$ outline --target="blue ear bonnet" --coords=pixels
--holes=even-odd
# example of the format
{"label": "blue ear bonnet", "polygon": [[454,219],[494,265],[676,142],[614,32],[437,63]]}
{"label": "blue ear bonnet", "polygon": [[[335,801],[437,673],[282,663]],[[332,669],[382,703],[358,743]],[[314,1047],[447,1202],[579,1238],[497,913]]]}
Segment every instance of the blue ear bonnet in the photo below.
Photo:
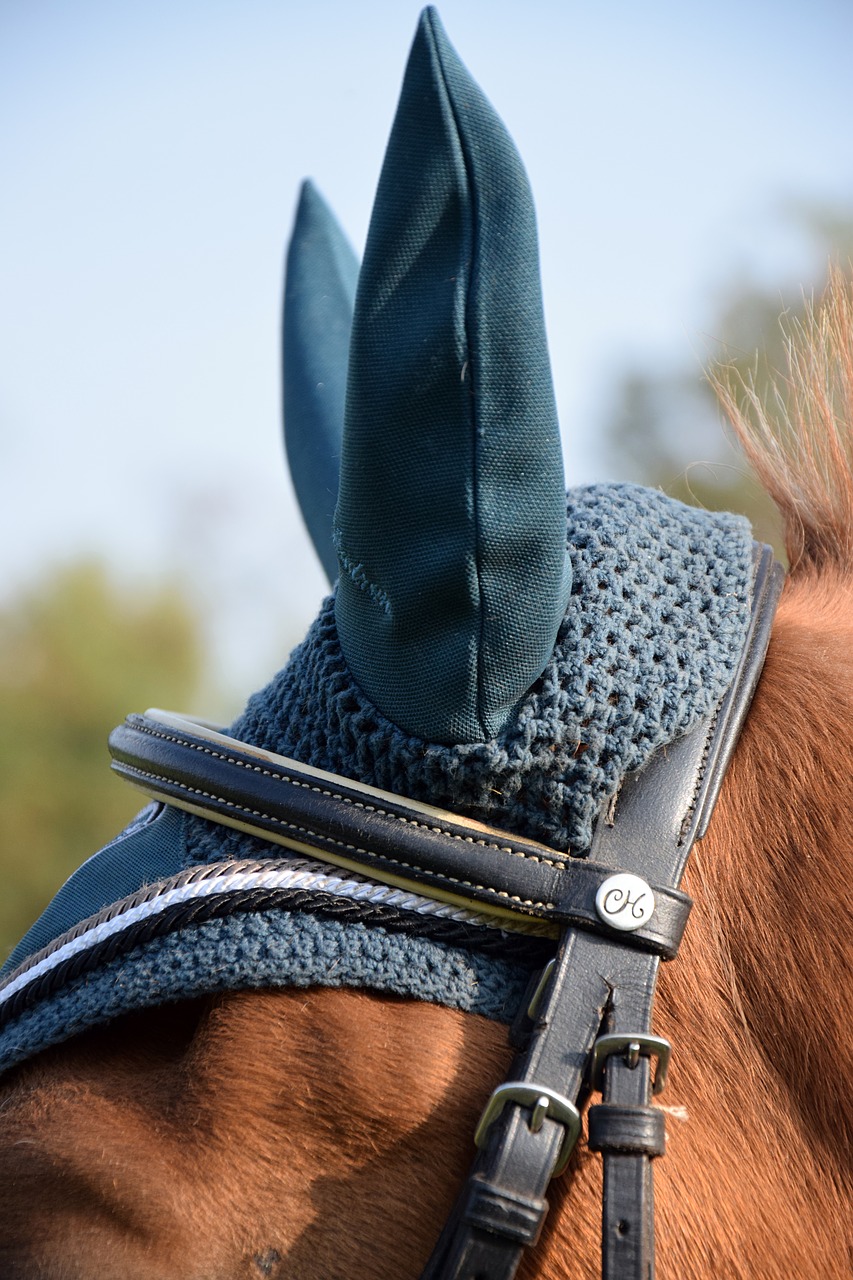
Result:
{"label": "blue ear bonnet", "polygon": [[356,299],[350,353],[340,489],[335,523],[341,573],[335,605],[341,644],[360,687],[393,721],[415,736],[449,744],[491,738],[508,720],[550,656],[568,597],[562,460],[542,308],[535,215],[525,169],[502,122],[451,48],[434,10],[425,10],[416,33],[376,196]]}
{"label": "blue ear bonnet", "polygon": [[656,747],[679,736],[715,707],[731,681],[748,622],[751,577],[751,527],[742,517],[693,509],[653,491],[628,485],[600,485],[568,492],[567,539],[572,568],[573,592],[553,650],[542,674],[501,731],[489,740],[447,747],[410,736],[391,723],[362,692],[342,652],[331,599],[285,669],[250,702],[232,730],[236,736],[325,769],[443,807],[457,808],[494,825],[582,855],[590,846],[593,821],[626,772],[643,767]]}
{"label": "blue ear bonnet", "polygon": [[307,180],[302,189],[288,253],[283,313],[283,408],[288,464],[303,516],[330,583],[338,577],[338,564],[332,533],[338,491],[346,386],[346,376],[358,267],[356,255],[317,189]]}
{"label": "blue ear bonnet", "polygon": [[[231,730],[234,737],[323,770],[471,817],[582,858],[589,851],[594,823],[628,774],[713,711],[731,683],[746,636],[753,573],[751,531],[740,516],[699,511],[636,485],[599,485],[565,492],[539,285],[535,224],[527,179],[510,137],[448,43],[433,9],[420,21],[382,174],[362,270],[333,216],[310,183],[303,189],[288,258],[284,319],[285,426],[293,479],[315,547],[336,590],[281,673],[252,699]],[[234,988],[323,984],[361,986],[444,1003],[508,1021],[515,1013],[533,965],[516,958],[289,908],[185,921],[168,933],[137,933],[122,951],[108,918],[116,904],[181,886],[204,868],[254,860],[302,871],[282,847],[174,809],[149,807],[131,827],[74,874],[0,970],[0,1069],[129,1010]],[[68,975],[20,1011],[8,1002],[11,987],[45,950],[71,950]],[[73,958],[105,917],[96,956]]]}

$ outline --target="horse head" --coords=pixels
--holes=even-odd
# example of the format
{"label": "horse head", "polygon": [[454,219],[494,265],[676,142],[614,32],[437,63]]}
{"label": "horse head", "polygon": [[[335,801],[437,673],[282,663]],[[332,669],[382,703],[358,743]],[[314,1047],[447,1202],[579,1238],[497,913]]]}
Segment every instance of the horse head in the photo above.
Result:
{"label": "horse head", "polygon": [[[659,1191],[662,1249],[670,1274],[781,1277],[819,1256],[821,1274],[840,1275],[846,1187],[842,1140],[851,1114],[836,1074],[838,1013],[822,971],[825,918],[853,869],[832,833],[851,794],[849,569],[853,558],[853,476],[834,410],[793,465],[767,440],[749,445],[799,544],[762,683],[758,685],[782,577],[742,517],[693,509],[631,484],[565,488],[541,297],[535,218],[527,175],[506,129],[449,44],[433,9],[423,13],[411,51],[361,264],[314,186],[303,186],[288,256],[283,328],[286,449],[307,526],[334,590],[302,645],[227,732],[165,711],[133,716],[111,738],[115,769],[153,798],[129,829],[77,871],[8,959],[0,987],[0,1067],[6,1076],[6,1208],[0,1211],[0,1253],[15,1276],[400,1276],[597,1275],[593,1201],[602,1194],[594,1149],[603,1157],[603,1275],[638,1280],[653,1274],[651,1163],[664,1152],[664,1112],[672,1130]],[[680,883],[693,843],[706,835],[687,876],[701,903],[650,1028],[659,964],[677,954],[692,902]],[[830,357],[853,388],[850,311],[837,301]],[[582,1216],[547,1211],[546,1186],[561,1170]],[[651,1105],[667,1076],[669,1041],[675,1040],[674,1103]],[[804,1084],[810,1062],[819,1067],[824,1104]],[[465,1179],[474,1127],[479,1154]],[[733,755],[717,818],[710,817]]]}

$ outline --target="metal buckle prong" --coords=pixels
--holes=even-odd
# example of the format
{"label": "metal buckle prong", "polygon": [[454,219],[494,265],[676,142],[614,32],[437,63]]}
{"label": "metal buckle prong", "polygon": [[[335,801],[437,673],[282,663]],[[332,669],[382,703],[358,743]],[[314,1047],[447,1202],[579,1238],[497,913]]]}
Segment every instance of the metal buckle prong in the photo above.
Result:
{"label": "metal buckle prong", "polygon": [[532,1113],[528,1122],[531,1132],[539,1132],[546,1116],[562,1125],[565,1131],[559,1155],[551,1177],[556,1177],[564,1171],[579,1134],[581,1126],[580,1113],[570,1100],[557,1092],[541,1085],[510,1081],[496,1088],[486,1105],[475,1130],[474,1141],[478,1148],[484,1144],[490,1126],[500,1115],[508,1103],[532,1107]]}
{"label": "metal buckle prong", "polygon": [[635,1069],[641,1056],[648,1056],[657,1058],[657,1067],[652,1088],[653,1095],[661,1094],[665,1086],[671,1053],[670,1043],[661,1037],[640,1033],[613,1033],[598,1037],[592,1047],[589,1071],[590,1088],[600,1089],[602,1072],[607,1058],[623,1052],[628,1068]]}

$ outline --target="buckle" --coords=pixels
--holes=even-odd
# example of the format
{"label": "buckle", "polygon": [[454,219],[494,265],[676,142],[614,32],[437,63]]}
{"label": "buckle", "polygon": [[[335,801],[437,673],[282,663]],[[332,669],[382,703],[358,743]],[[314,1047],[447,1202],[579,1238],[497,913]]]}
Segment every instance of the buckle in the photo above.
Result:
{"label": "buckle", "polygon": [[660,1094],[665,1087],[671,1052],[671,1047],[668,1041],[660,1037],[641,1033],[613,1033],[598,1037],[591,1050],[589,1073],[590,1088],[600,1090],[602,1070],[608,1057],[623,1053],[629,1069],[635,1068],[641,1055],[657,1058],[657,1066],[651,1091],[655,1095]]}
{"label": "buckle", "polygon": [[579,1134],[581,1126],[580,1112],[568,1098],[544,1086],[511,1081],[497,1087],[486,1104],[475,1131],[474,1140],[477,1147],[481,1147],[493,1122],[498,1118],[509,1103],[533,1107],[528,1124],[530,1132],[538,1133],[546,1116],[562,1125],[565,1131],[559,1155],[551,1176],[556,1177],[564,1171]]}

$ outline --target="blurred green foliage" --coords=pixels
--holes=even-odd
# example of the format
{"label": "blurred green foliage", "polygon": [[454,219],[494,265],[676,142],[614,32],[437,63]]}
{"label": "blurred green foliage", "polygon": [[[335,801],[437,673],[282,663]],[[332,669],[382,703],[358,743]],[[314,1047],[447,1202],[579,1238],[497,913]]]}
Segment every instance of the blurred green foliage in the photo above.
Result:
{"label": "blurred green foliage", "polygon": [[[603,434],[608,471],[615,476],[658,487],[683,501],[710,509],[737,511],[750,517],[757,538],[772,544],[784,562],[780,525],[774,506],[754,477],[724,423],[711,380],[728,366],[740,380],[752,384],[773,417],[772,377],[780,375],[783,384],[787,366],[785,336],[792,323],[803,318],[806,298],[823,291],[826,275],[805,286],[769,290],[741,280],[724,291],[707,328],[707,354],[653,373],[628,368],[618,380]],[[853,212],[846,210],[800,207],[790,210],[796,223],[810,235],[824,262],[850,263],[853,259]],[[744,392],[736,397],[749,418],[751,411]]]}
{"label": "blurred green foliage", "polygon": [[0,609],[0,954],[3,959],[66,877],[120,829],[144,803],[144,797],[111,774],[106,742],[109,731],[129,713],[152,705],[187,707],[201,674],[201,634],[199,624],[174,586],[143,590],[116,586],[102,565],[86,561],[52,571]]}

